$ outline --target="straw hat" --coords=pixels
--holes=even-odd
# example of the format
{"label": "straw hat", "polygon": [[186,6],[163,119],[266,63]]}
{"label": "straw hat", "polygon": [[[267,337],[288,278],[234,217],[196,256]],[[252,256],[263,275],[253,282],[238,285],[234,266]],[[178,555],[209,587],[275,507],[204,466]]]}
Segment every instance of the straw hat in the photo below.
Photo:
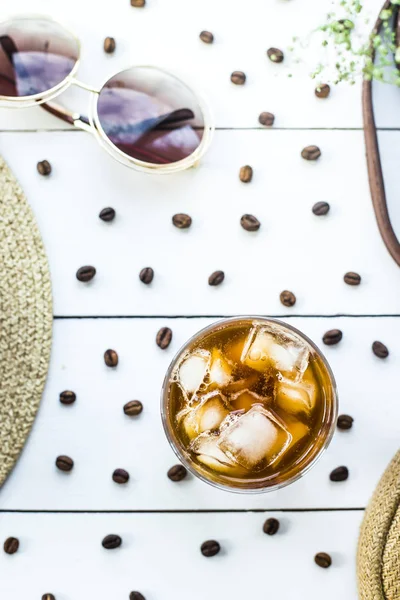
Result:
{"label": "straw hat", "polygon": [[39,231],[32,212],[18,183],[2,158],[0,156],[0,487],[14,465],[23,447],[32,426],[41,398],[47,373],[51,347],[52,325],[52,301],[50,277],[47,259]]}
{"label": "straw hat", "polygon": [[395,456],[383,475],[366,510],[361,527],[358,547],[357,564],[359,596],[361,600],[400,600],[400,456],[400,450]]}

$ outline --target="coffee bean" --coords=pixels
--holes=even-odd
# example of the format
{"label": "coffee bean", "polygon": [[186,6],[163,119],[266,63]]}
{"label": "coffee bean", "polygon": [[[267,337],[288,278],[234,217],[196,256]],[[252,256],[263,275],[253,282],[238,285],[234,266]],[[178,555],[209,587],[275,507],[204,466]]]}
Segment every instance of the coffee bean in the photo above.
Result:
{"label": "coffee bean", "polygon": [[156,342],[158,346],[162,349],[166,349],[170,344],[172,339],[172,331],[171,329],[167,327],[162,327],[158,332],[156,336]]}
{"label": "coffee bean", "polygon": [[231,75],[231,81],[236,85],[242,85],[244,84],[246,80],[246,76],[244,72],[240,71],[233,71]]}
{"label": "coffee bean", "polygon": [[106,222],[111,222],[109,221],[115,220],[114,219],[116,215],[116,211],[111,207],[106,207],[100,211],[99,216],[100,219]]}
{"label": "coffee bean", "polygon": [[123,409],[124,413],[128,416],[135,416],[139,415],[142,411],[143,407],[142,403],[138,400],[132,400],[134,401],[130,401],[124,405]]}
{"label": "coffee bean", "polygon": [[333,482],[339,482],[344,481],[348,479],[349,473],[348,468],[345,466],[340,466],[336,468],[330,473],[330,480]]}
{"label": "coffee bean", "polygon": [[318,146],[312,145],[306,147],[302,150],[301,155],[305,160],[312,161],[316,160],[321,156],[321,152]]}
{"label": "coffee bean", "polygon": [[319,84],[315,89],[315,95],[319,98],[326,98],[329,96],[330,92],[330,86],[327,84]]}
{"label": "coffee bean", "polygon": [[19,545],[19,540],[14,537],[10,537],[5,540],[3,548],[4,548],[4,552],[10,555],[14,554],[18,551]]}
{"label": "coffee bean", "polygon": [[344,414],[340,415],[339,414],[337,421],[337,425],[338,429],[343,430],[348,430],[352,428],[354,419],[351,416]]}
{"label": "coffee bean", "polygon": [[112,37],[106,37],[104,41],[104,50],[105,52],[110,54],[114,52],[116,48],[116,43],[114,38]]}
{"label": "coffee bean", "polygon": [[253,170],[251,166],[247,165],[240,167],[239,175],[239,179],[243,182],[248,183],[252,180],[253,174]]}
{"label": "coffee bean", "polygon": [[145,598],[140,592],[136,591],[132,591],[129,596],[129,600],[146,600]]}
{"label": "coffee bean", "polygon": [[280,300],[283,305],[287,307],[293,307],[296,302],[296,297],[291,291],[285,290],[281,292],[280,296]]}
{"label": "coffee bean", "polygon": [[329,211],[330,207],[329,203],[320,201],[320,202],[315,203],[312,208],[312,212],[317,216],[322,216],[326,215]]}
{"label": "coffee bean", "polygon": [[259,123],[265,126],[272,126],[274,123],[275,117],[272,113],[268,112],[262,112],[259,116]]}
{"label": "coffee bean", "polygon": [[199,36],[202,41],[207,44],[209,44],[213,43],[214,39],[214,37],[212,33],[208,31],[202,31]]}
{"label": "coffee bean", "polygon": [[201,553],[206,557],[212,557],[216,555],[220,552],[220,545],[217,541],[213,540],[209,540],[204,542],[201,546]]}
{"label": "coffee bean", "polygon": [[60,402],[65,405],[69,405],[73,404],[76,400],[76,394],[72,391],[68,390],[64,390],[66,391],[61,392],[59,398]]}
{"label": "coffee bean", "polygon": [[172,466],[169,470],[168,469],[167,475],[169,479],[175,482],[178,482],[184,479],[187,475],[187,470],[183,465],[179,464]]}
{"label": "coffee bean", "polygon": [[109,349],[105,351],[104,356],[104,361],[107,367],[116,367],[118,364],[119,360],[118,355],[116,351],[112,349]]}
{"label": "coffee bean", "polygon": [[314,558],[315,562],[319,567],[323,568],[327,568],[331,566],[332,562],[332,560],[329,554],[322,552],[316,554]]}
{"label": "coffee bean", "polygon": [[73,468],[74,464],[73,460],[69,457],[64,455],[61,455],[56,458],[56,467],[60,470],[66,472],[70,472]]}
{"label": "coffee bean", "polygon": [[384,359],[388,357],[389,353],[389,351],[387,347],[382,343],[378,341],[374,341],[372,345],[372,350],[375,355],[379,358]]}
{"label": "coffee bean", "polygon": [[144,284],[150,284],[152,281],[154,277],[154,270],[150,267],[145,267],[140,271],[139,278]]}
{"label": "coffee bean", "polygon": [[52,170],[51,164],[47,160],[43,160],[37,163],[37,170],[39,174],[43,176],[49,176]]}
{"label": "coffee bean", "polygon": [[224,281],[225,275],[223,271],[214,271],[209,277],[208,282],[210,286],[217,286],[221,284]]}
{"label": "coffee bean", "polygon": [[243,228],[248,231],[253,232],[258,231],[261,225],[261,224],[258,219],[254,216],[250,214],[244,214],[241,218],[240,223]]}
{"label": "coffee bean", "polygon": [[113,481],[119,484],[124,484],[128,482],[129,478],[129,474],[126,470],[122,469],[115,469],[112,476]]}
{"label": "coffee bean", "polygon": [[278,519],[274,518],[270,518],[265,521],[265,522],[263,526],[263,530],[265,534],[270,535],[274,535],[278,532],[280,525],[280,523]]}
{"label": "coffee bean", "polygon": [[108,534],[102,541],[102,545],[105,549],[109,550],[111,549],[115,549],[121,546],[122,542],[122,540],[120,536],[115,534]]}
{"label": "coffee bean", "polygon": [[352,272],[347,272],[344,276],[344,282],[349,285],[354,286],[358,286],[361,282],[361,277],[358,273]]}
{"label": "coffee bean", "polygon": [[327,345],[334,345],[338,343],[342,340],[343,334],[341,330],[335,329],[333,329],[326,332],[323,337],[323,343]]}
{"label": "coffee bean", "polygon": [[131,6],[134,7],[138,7],[140,8],[145,6],[145,0],[130,0],[131,2]]}
{"label": "coffee bean", "polygon": [[46,593],[42,595],[42,600],[56,600],[55,596],[53,594],[49,593]]}
{"label": "coffee bean", "polygon": [[84,282],[88,282],[92,280],[96,274],[96,270],[95,267],[91,266],[84,266],[80,268],[79,268],[76,274],[76,277],[79,281]]}
{"label": "coffee bean", "polygon": [[267,51],[267,55],[271,61],[277,63],[281,63],[284,59],[284,55],[282,51],[280,49],[276,48],[269,48]]}
{"label": "coffee bean", "polygon": [[181,229],[186,229],[190,227],[192,223],[192,220],[190,216],[186,214],[182,213],[177,213],[179,214],[175,214],[172,218],[173,225]]}

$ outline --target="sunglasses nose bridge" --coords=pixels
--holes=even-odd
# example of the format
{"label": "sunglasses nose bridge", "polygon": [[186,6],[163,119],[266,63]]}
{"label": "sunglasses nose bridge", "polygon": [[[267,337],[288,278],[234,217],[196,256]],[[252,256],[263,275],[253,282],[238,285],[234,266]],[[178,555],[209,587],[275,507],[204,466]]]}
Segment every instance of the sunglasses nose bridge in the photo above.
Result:
{"label": "sunglasses nose bridge", "polygon": [[73,76],[69,77],[68,76],[68,80],[71,85],[74,85],[84,90],[95,94],[99,94],[100,90],[94,87],[79,80]]}

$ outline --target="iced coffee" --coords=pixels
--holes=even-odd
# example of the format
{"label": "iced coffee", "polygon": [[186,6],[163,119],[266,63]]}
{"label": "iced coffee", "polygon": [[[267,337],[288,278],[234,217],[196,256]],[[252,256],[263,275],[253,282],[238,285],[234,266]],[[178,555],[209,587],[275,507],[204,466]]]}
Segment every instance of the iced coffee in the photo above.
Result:
{"label": "iced coffee", "polygon": [[205,329],[189,341],[174,360],[167,374],[163,391],[162,407],[164,426],[168,437],[175,451],[188,468],[203,479],[216,485],[243,491],[272,489],[295,480],[309,468],[329,442],[333,432],[337,409],[336,389],[332,373],[321,353],[311,341],[295,329],[281,322],[259,318],[235,318],[225,320]]}

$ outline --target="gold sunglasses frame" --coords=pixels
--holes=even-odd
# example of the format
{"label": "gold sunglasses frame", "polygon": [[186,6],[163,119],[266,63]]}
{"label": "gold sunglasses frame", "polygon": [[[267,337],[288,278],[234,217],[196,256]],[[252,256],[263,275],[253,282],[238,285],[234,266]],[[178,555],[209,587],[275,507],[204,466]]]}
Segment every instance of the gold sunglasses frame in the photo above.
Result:
{"label": "gold sunglasses frame", "polygon": [[[56,86],[45,92],[29,96],[17,97],[0,96],[0,108],[26,108],[43,105],[46,110],[61,119],[80,129],[93,134],[100,146],[108,152],[114,159],[128,167],[147,173],[171,173],[184,170],[197,165],[202,157],[209,147],[215,129],[212,117],[207,103],[200,94],[174,74],[161,68],[147,65],[132,65],[126,68],[142,68],[153,69],[173,77],[188,89],[197,99],[204,121],[204,130],[202,139],[195,151],[184,159],[164,165],[156,164],[138,160],[119,150],[104,132],[99,119],[97,107],[99,95],[106,84],[112,77],[125,70],[119,71],[106,79],[98,89],[90,86],[80,81],[75,77],[81,61],[81,44],[79,38],[71,31],[53,18],[41,15],[20,15],[0,22],[1,26],[20,20],[42,20],[57,24],[77,42],[78,56],[73,68],[66,78]],[[71,111],[51,101],[56,98],[72,86],[76,86],[89,92],[88,115],[87,120],[79,113]]]}

